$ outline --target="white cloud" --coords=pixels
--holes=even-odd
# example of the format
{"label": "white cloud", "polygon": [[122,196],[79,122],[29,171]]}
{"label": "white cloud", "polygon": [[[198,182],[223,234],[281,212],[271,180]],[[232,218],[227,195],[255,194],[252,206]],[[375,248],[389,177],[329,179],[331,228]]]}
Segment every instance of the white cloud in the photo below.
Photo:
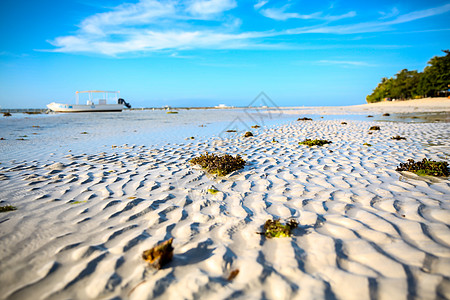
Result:
{"label": "white cloud", "polygon": [[380,11],[379,13],[381,14],[381,18],[379,19],[387,19],[398,15],[399,14],[399,10],[395,7],[393,8],[392,8],[390,12],[387,13],[385,12]]}
{"label": "white cloud", "polygon": [[142,0],[135,4],[123,4],[113,9],[111,12],[99,13],[89,17],[82,21],[79,28],[85,33],[102,35],[109,29],[124,26],[147,24],[153,23],[159,19],[170,17],[175,15],[175,5],[171,2],[162,3],[155,0]]}
{"label": "white cloud", "polygon": [[270,8],[264,9],[260,11],[263,16],[276,20],[281,20],[294,19],[292,18],[299,19],[315,19],[319,17],[321,13],[315,13],[308,15],[303,15],[296,13],[290,13],[285,11],[286,7],[285,6],[281,8]]}
{"label": "white cloud", "polygon": [[192,0],[187,7],[187,11],[194,15],[211,15],[221,13],[225,11],[235,8],[237,5],[235,0]]}
{"label": "white cloud", "polygon": [[254,3],[254,7],[257,11],[258,10],[262,7],[268,3],[268,1],[266,0],[259,0],[255,5]]}
{"label": "white cloud", "polygon": [[287,9],[291,6],[288,4],[278,8],[268,8],[260,10],[260,13],[264,16],[271,19],[284,21],[290,19],[301,19],[305,20],[312,19],[328,21],[335,21],[346,18],[350,18],[356,16],[356,12],[352,11],[345,14],[335,16],[331,15],[326,15],[322,12],[317,12],[310,14],[301,14],[294,12],[287,12]]}
{"label": "white cloud", "polygon": [[370,64],[365,62],[359,61],[350,61],[332,60],[321,60],[316,62],[319,64],[324,65],[333,65],[352,66],[374,66]]}
{"label": "white cloud", "polygon": [[[310,33],[337,34],[351,34],[387,31],[393,29],[394,25],[410,22],[450,11],[450,4],[434,8],[402,14],[388,21],[384,19],[369,22],[330,26],[328,22],[354,17],[357,13],[351,12],[340,15],[326,15],[322,12],[303,15],[286,11],[288,6],[277,9],[261,9],[260,13],[276,20],[286,20],[290,18],[303,19],[314,19],[323,23],[319,25],[287,29],[279,31],[267,31],[241,32],[240,27],[242,20],[234,16],[230,10],[236,7],[237,3],[233,0],[142,0],[133,4],[123,4],[112,9],[108,12],[95,14],[84,19],[79,25],[79,30],[72,35],[57,37],[50,42],[55,48],[52,52],[81,53],[93,53],[114,56],[128,53],[162,51],[180,51],[186,49],[222,49],[277,48],[286,46],[285,40],[281,43],[268,40],[273,37],[298,35]],[[265,7],[269,3],[265,0],[261,0],[253,6]]]}

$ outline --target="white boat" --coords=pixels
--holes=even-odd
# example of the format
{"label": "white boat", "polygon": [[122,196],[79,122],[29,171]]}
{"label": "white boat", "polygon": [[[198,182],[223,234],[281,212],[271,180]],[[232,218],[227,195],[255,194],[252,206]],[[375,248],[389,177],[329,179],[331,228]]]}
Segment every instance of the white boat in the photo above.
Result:
{"label": "white boat", "polygon": [[[118,98],[119,91],[101,91],[94,90],[90,91],[76,91],[76,104],[69,104],[59,103],[53,102],[47,105],[49,109],[55,112],[73,113],[78,112],[118,112],[122,111],[123,107],[131,108],[131,105],[121,98]],[[84,93],[88,94],[89,98],[86,102],[86,104],[79,104],[79,95]],[[114,100],[108,98],[108,94],[114,94],[114,95]],[[97,94],[103,94],[103,98],[98,97],[94,97],[96,93]],[[108,100],[113,101],[113,104],[108,104]],[[113,98],[110,96],[109,98]]]}

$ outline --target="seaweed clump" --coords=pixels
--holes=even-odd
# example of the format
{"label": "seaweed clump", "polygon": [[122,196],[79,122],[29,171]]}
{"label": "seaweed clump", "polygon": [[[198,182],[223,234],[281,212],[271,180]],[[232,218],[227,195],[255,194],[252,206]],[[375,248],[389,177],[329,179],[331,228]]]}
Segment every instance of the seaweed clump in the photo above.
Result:
{"label": "seaweed clump", "polygon": [[254,125],[250,127],[256,129],[262,127],[258,125]]}
{"label": "seaweed clump", "polygon": [[368,143],[365,143],[362,145],[366,146],[371,147],[372,145]]}
{"label": "seaweed clump", "polygon": [[302,117],[304,118],[298,118],[297,121],[312,121],[312,118]]}
{"label": "seaweed clump", "polygon": [[448,162],[439,162],[431,160],[425,158],[421,161],[416,162],[412,159],[408,159],[406,163],[400,163],[400,167],[397,167],[396,171],[407,171],[415,173],[418,175],[422,175],[441,176],[445,177],[449,176]]}
{"label": "seaweed clump", "polygon": [[252,132],[248,131],[244,134],[244,137],[249,137],[253,136]]}
{"label": "seaweed clump", "polygon": [[6,117],[12,116],[11,113],[7,112],[5,112],[4,111],[3,116]]}
{"label": "seaweed clump", "polygon": [[297,227],[298,227],[298,222],[294,220],[289,221],[284,225],[283,226],[279,220],[272,220],[270,219],[265,222],[264,227],[264,235],[268,238],[289,237],[291,236],[291,231]]}
{"label": "seaweed clump", "polygon": [[391,137],[391,139],[396,140],[406,140],[406,138],[404,137],[402,137],[398,135],[396,136]]}
{"label": "seaweed clump", "polygon": [[142,257],[147,262],[153,267],[157,269],[161,269],[161,268],[172,260],[174,247],[172,246],[173,238],[170,239],[161,243],[150,249],[143,252]]}
{"label": "seaweed clump", "polygon": [[390,114],[389,113],[385,113],[381,116],[390,116]]}
{"label": "seaweed clump", "polygon": [[5,212],[17,210],[18,209],[14,206],[10,205],[5,205],[7,206],[0,206],[0,212]]}
{"label": "seaweed clump", "polygon": [[226,154],[222,156],[218,156],[218,155],[206,153],[202,155],[191,160],[189,163],[199,165],[204,169],[206,169],[209,173],[214,174],[218,174],[219,176],[223,176],[240,169],[244,167],[246,162],[242,159],[240,155],[233,156]]}
{"label": "seaweed clump", "polygon": [[332,143],[331,141],[325,140],[313,139],[315,140],[307,139],[299,143],[299,145],[305,145],[310,147],[313,146],[323,146],[323,145]]}
{"label": "seaweed clump", "polygon": [[380,127],[378,126],[372,126],[368,129],[371,130],[380,130]]}
{"label": "seaweed clump", "polygon": [[239,273],[239,269],[234,269],[236,270],[231,271],[227,279],[228,281],[232,281]]}
{"label": "seaweed clump", "polygon": [[213,187],[211,189],[210,187],[207,191],[209,192],[207,193],[213,194],[213,195],[218,193],[220,191],[218,190]]}

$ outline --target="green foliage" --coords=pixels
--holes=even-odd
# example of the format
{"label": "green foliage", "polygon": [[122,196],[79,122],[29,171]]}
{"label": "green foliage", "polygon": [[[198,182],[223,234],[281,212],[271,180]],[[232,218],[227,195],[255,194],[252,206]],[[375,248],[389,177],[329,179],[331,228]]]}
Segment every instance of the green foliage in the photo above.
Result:
{"label": "green foliage", "polygon": [[291,236],[291,231],[298,226],[298,222],[294,220],[291,220],[284,225],[283,226],[279,220],[270,220],[270,219],[265,222],[264,227],[264,235],[268,238],[288,237]]}
{"label": "green foliage", "polygon": [[0,206],[0,213],[3,212],[5,212],[17,210],[18,209],[14,206],[10,205],[5,205],[7,206]]}
{"label": "green foliage", "polygon": [[240,155],[236,155],[236,157],[226,154],[222,156],[218,156],[214,154],[205,153],[205,154],[195,158],[190,161],[191,164],[195,164],[200,166],[208,172],[212,174],[218,174],[219,176],[223,176],[228,174],[236,170],[238,170],[244,167],[246,162],[242,159]]}
{"label": "green foliage", "polygon": [[316,139],[312,140],[311,139],[307,139],[299,143],[299,145],[305,145],[310,147],[313,146],[323,146],[323,145],[332,143],[331,141],[325,140],[320,140]]}
{"label": "green foliage", "polygon": [[400,163],[400,167],[397,167],[396,171],[406,171],[413,172],[419,175],[443,176],[445,177],[449,176],[448,162],[439,162],[431,160],[425,158],[421,161],[416,162],[412,159],[408,159],[407,163]]}
{"label": "green foliage", "polygon": [[450,50],[442,50],[446,55],[441,57],[437,56],[433,57],[428,63],[430,65],[426,67],[423,72],[411,71],[404,69],[395,75],[395,78],[382,78],[382,80],[374,90],[372,94],[368,95],[365,100],[369,103],[378,102],[387,98],[403,100],[424,97],[428,97],[439,96],[444,91],[448,90],[448,85],[450,82]]}

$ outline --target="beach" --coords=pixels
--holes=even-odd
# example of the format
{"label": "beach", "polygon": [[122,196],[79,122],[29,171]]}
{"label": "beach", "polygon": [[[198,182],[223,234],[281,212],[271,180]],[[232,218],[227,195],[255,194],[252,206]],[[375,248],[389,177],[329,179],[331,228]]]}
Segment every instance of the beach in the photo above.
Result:
{"label": "beach", "polygon": [[[37,116],[30,119],[1,120],[5,139],[0,141],[0,205],[14,205],[18,210],[0,213],[0,299],[450,299],[450,179],[395,171],[400,163],[424,158],[448,162],[450,155],[450,99],[442,98],[371,104],[347,107],[305,107],[276,109],[282,116],[275,120],[264,119],[262,114],[244,120],[245,125],[236,132],[223,133],[236,119],[212,115],[208,122],[189,111],[162,118],[182,118],[188,127],[173,127],[169,135],[162,125],[158,131],[150,131],[149,124],[114,128],[114,117],[81,131],[83,124],[77,124],[76,132],[55,138],[55,119]],[[222,177],[209,175],[188,161],[204,153],[240,155],[247,162],[244,168]],[[142,258],[142,252],[173,237],[173,260],[160,270],[152,269]],[[290,237],[268,239],[261,233],[267,219],[296,220],[299,224]],[[297,144],[306,139],[328,139],[332,144],[310,147]],[[242,137],[245,131],[262,117],[265,121],[260,128],[251,128],[253,137]],[[311,121],[296,121],[306,115],[313,116]],[[63,124],[65,117],[58,116],[58,124]],[[406,140],[392,140],[398,134]],[[239,273],[233,278],[229,275],[237,269]],[[373,126],[379,126],[381,130],[368,130]],[[163,140],[171,135],[176,136],[173,140]],[[214,126],[212,119],[222,122]],[[136,112],[133,116],[147,117]],[[213,187],[218,193],[208,192]]]}

